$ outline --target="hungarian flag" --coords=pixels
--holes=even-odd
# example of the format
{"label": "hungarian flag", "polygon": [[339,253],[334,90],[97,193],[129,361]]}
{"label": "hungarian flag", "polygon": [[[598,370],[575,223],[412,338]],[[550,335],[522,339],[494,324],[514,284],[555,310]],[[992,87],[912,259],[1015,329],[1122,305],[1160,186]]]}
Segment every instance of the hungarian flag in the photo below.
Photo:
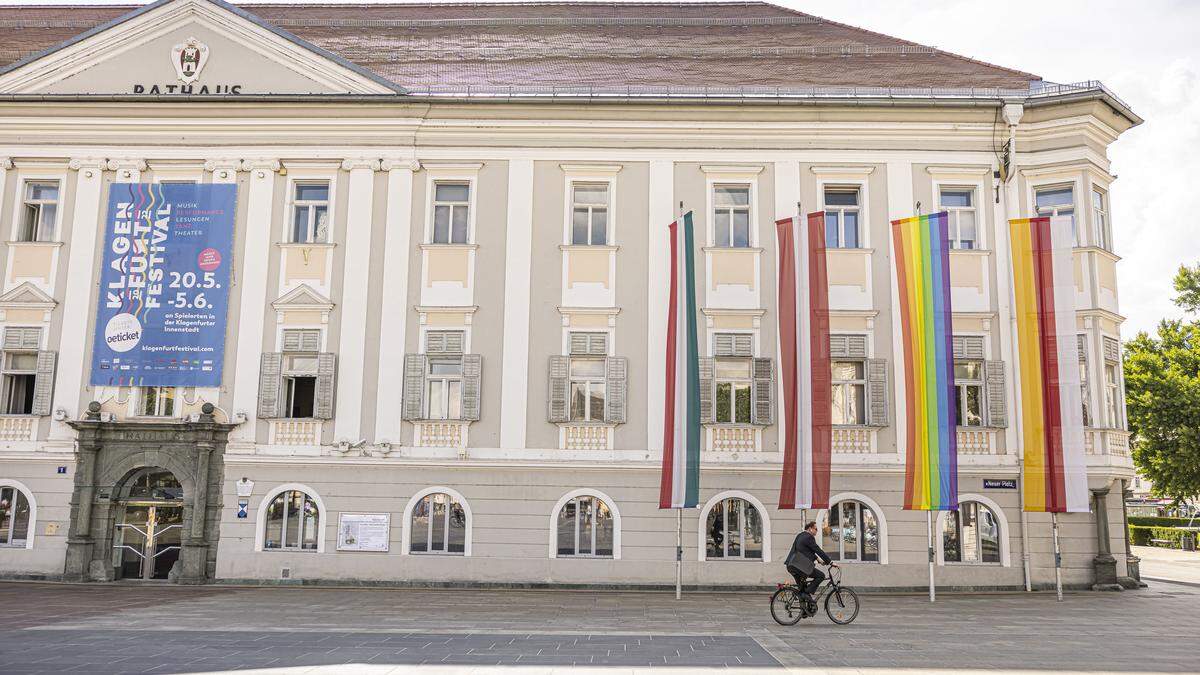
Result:
{"label": "hungarian flag", "polygon": [[807,215],[807,226],[798,216],[777,221],[779,346],[783,392],[782,421],[785,439],[783,471],[779,502],[780,509],[828,509],[832,436],[832,393],[829,336],[829,308],[823,211]]}
{"label": "hungarian flag", "polygon": [[670,265],[671,273],[667,336],[665,354],[666,374],[663,459],[660,492],[660,508],[695,508],[698,503],[701,436],[699,359],[694,246],[695,237],[692,216],[689,212],[680,219],[670,224]]}
{"label": "hungarian flag", "polygon": [[1089,510],[1077,346],[1072,249],[1073,239],[1070,217],[1014,219],[1010,223],[1017,336],[1017,364],[1020,396],[1021,442],[1024,449],[1024,491],[1026,511],[1051,512],[1085,512]]}

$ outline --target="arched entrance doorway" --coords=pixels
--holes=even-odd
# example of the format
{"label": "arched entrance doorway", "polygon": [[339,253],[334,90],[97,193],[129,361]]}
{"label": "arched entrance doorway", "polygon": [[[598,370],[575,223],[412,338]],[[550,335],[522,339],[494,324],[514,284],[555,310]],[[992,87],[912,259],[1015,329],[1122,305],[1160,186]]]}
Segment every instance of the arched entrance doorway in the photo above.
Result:
{"label": "arched entrance doorway", "polygon": [[113,564],[116,579],[167,580],[180,557],[183,531],[184,491],[178,479],[169,471],[155,467],[148,467],[137,471],[128,477],[112,496],[114,509],[113,552]]}

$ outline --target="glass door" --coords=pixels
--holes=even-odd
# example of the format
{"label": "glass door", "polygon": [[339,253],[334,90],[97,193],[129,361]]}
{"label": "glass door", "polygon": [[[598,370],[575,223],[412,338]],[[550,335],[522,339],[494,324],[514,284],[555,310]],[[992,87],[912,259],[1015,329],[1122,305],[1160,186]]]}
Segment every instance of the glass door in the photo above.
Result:
{"label": "glass door", "polygon": [[119,579],[167,579],[172,567],[179,557],[182,525],[182,505],[167,503],[131,502],[124,504],[121,516],[115,526],[113,562]]}

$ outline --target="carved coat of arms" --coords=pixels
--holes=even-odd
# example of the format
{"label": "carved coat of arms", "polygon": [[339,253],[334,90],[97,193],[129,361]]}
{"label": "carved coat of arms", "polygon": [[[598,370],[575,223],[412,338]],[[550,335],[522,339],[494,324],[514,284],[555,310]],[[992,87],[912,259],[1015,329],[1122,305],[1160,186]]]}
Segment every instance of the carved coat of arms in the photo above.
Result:
{"label": "carved coat of arms", "polygon": [[201,72],[208,59],[209,47],[192,37],[185,42],[175,45],[171,52],[173,65],[179,79],[186,84],[190,84],[198,79]]}

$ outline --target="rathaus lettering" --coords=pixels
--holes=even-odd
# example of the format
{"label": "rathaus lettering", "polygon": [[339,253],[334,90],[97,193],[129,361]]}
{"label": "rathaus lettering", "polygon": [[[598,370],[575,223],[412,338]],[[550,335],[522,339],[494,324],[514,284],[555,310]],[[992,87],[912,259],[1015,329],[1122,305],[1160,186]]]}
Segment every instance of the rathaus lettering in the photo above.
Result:
{"label": "rathaus lettering", "polygon": [[207,95],[211,94],[218,95],[237,95],[241,94],[242,85],[207,85],[173,84],[155,85],[134,84],[132,94],[149,94],[153,95],[164,94],[199,95]]}

